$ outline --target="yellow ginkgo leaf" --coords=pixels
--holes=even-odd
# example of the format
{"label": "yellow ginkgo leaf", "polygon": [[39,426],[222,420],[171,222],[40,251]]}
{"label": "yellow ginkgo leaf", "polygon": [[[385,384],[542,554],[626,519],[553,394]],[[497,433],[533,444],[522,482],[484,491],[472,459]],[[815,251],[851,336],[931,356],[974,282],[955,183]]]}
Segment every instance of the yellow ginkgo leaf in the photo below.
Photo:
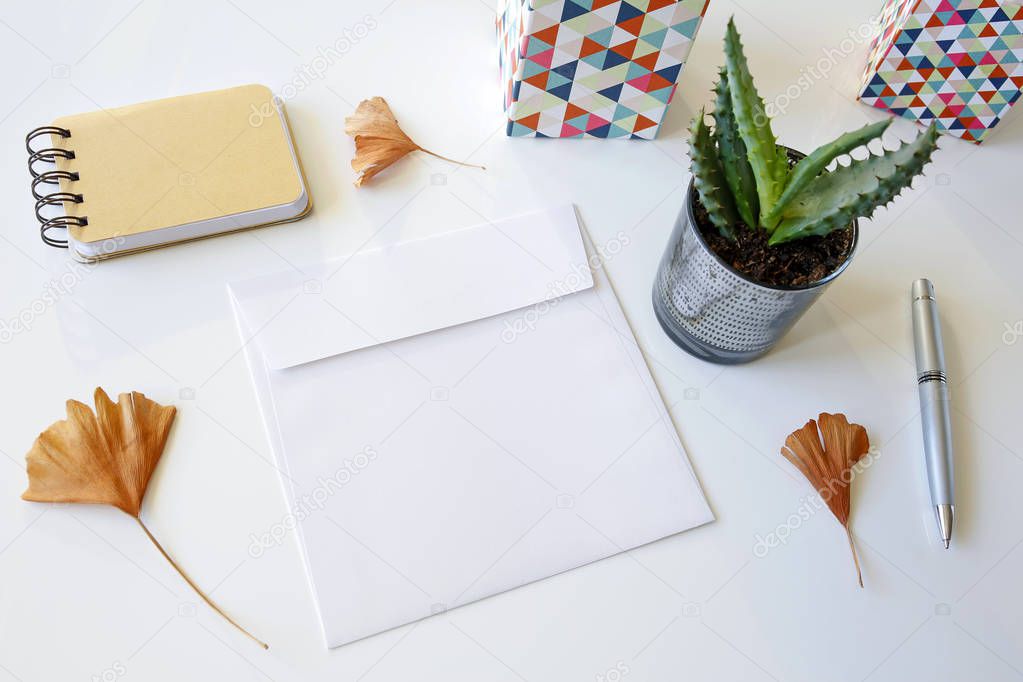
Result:
{"label": "yellow ginkgo leaf", "polygon": [[26,456],[29,486],[22,496],[25,500],[39,502],[81,503],[110,505],[133,517],[149,539],[172,566],[206,603],[237,628],[265,649],[267,645],[253,636],[228,616],[191,580],[154,537],[140,518],[141,507],[150,479],[162,455],[176,412],[175,407],[161,405],[138,392],[122,393],[115,404],[100,387],[95,389],[95,412],[79,401],[68,400],[66,405],[67,419],[56,422],[38,436]]}
{"label": "yellow ginkgo leaf", "polygon": [[356,151],[350,165],[359,175],[355,182],[355,186],[360,186],[380,172],[412,152],[419,151],[455,164],[483,168],[438,155],[419,146],[401,129],[394,115],[384,99],[380,97],[374,97],[360,102],[354,114],[345,118],[345,132],[354,139]]}
{"label": "yellow ginkgo leaf", "polygon": [[811,419],[802,427],[789,435],[780,453],[798,468],[813,486],[846,531],[856,568],[859,585],[863,587],[862,575],[853,537],[849,528],[850,505],[851,501],[850,486],[854,473],[854,467],[869,450],[869,440],[865,428],[858,424],[850,423],[844,414],[821,413],[816,421]]}

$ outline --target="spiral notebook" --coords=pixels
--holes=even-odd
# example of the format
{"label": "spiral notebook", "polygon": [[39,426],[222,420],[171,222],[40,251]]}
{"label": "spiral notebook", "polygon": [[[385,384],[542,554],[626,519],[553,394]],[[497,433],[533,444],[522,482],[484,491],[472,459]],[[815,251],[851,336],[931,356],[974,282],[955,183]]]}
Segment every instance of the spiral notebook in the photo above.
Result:
{"label": "spiral notebook", "polygon": [[238,230],[296,220],[307,215],[313,206],[283,107],[266,86],[250,85],[177,97],[58,118],[50,125],[35,129],[25,139],[42,241],[51,246],[69,248],[77,259],[91,261]]}

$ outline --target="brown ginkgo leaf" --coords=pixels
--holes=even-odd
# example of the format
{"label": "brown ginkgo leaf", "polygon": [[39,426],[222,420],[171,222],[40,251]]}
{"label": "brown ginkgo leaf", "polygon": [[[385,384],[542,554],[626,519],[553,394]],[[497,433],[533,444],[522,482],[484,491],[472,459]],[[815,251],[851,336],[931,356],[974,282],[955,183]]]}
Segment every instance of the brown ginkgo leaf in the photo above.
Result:
{"label": "brown ginkgo leaf", "polygon": [[869,442],[865,427],[850,423],[844,414],[821,413],[816,421],[811,419],[802,427],[789,435],[780,453],[798,468],[813,486],[846,531],[852,553],[860,587],[863,587],[862,575],[853,537],[849,528],[850,505],[851,501],[850,486],[854,473],[854,466],[869,451]]}
{"label": "brown ginkgo leaf", "polygon": [[94,393],[95,413],[86,405],[73,399],[66,402],[67,419],[56,422],[38,436],[26,456],[29,486],[21,498],[30,501],[112,505],[134,518],[149,539],[169,563],[209,606],[266,650],[267,645],[249,633],[219,608],[187,575],[150,532],[140,517],[141,507],[150,479],[162,455],[176,412],[175,408],[154,402],[138,392],[120,394],[115,404],[99,386]]}
{"label": "brown ginkgo leaf", "polygon": [[484,167],[461,162],[439,155],[416,144],[400,127],[394,115],[384,99],[380,97],[374,97],[360,102],[355,113],[345,118],[345,132],[354,139],[356,151],[350,165],[359,175],[354,184],[360,186],[380,172],[412,152],[420,151],[440,159],[460,165],[480,168]]}

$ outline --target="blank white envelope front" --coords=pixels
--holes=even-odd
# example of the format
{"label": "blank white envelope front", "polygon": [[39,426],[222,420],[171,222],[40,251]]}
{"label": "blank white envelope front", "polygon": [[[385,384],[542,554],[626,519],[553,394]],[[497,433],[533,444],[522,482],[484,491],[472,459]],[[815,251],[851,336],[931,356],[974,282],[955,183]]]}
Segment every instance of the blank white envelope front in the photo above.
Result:
{"label": "blank white envelope front", "polygon": [[597,260],[588,260],[572,205],[367,252],[326,264],[313,276],[291,271],[229,285],[267,430],[297,527],[327,646],[336,646],[547,577],[711,521],[713,517],[618,302]]}

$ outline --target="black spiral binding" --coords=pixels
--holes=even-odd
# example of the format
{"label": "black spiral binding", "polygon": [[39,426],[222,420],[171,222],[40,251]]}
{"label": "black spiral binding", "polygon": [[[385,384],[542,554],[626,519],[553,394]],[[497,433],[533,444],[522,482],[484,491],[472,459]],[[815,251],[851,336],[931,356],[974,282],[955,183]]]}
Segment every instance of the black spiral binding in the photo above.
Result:
{"label": "black spiral binding", "polygon": [[33,179],[31,185],[32,194],[36,201],[35,214],[40,224],[40,237],[45,244],[59,248],[68,248],[67,239],[58,239],[48,234],[55,229],[66,229],[72,226],[84,226],[88,224],[87,216],[60,215],[48,218],[43,216],[41,212],[44,207],[57,205],[62,206],[66,203],[81,203],[85,200],[82,194],[68,191],[46,192],[44,185],[59,186],[62,179],[70,183],[79,180],[79,173],[54,169],[41,171],[36,168],[38,163],[55,164],[58,158],[70,160],[75,158],[74,150],[49,147],[35,150],[32,145],[32,140],[41,136],[57,135],[65,139],[72,137],[70,130],[55,126],[44,126],[32,130],[26,137],[25,145],[29,155],[28,168]]}

